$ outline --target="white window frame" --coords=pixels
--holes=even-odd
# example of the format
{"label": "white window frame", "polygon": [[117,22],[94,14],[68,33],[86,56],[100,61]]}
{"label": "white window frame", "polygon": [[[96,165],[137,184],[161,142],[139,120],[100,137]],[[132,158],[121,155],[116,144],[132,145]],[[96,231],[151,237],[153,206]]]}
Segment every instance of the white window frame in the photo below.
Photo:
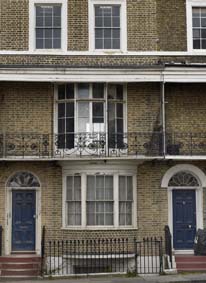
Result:
{"label": "white window frame", "polygon": [[[62,204],[62,229],[71,230],[107,230],[109,229],[114,230],[121,229],[119,230],[130,229],[137,229],[137,197],[136,170],[117,170],[111,169],[111,170],[100,168],[96,170],[92,168],[92,169],[83,170],[79,169],[80,170],[74,170],[70,169],[63,170],[63,181]],[[86,225],[87,218],[86,207],[86,193],[87,175],[108,175],[113,176],[113,185],[114,192],[113,190],[114,195],[113,199],[114,203],[114,208],[113,212],[114,216],[114,225],[109,226],[103,225],[95,225],[97,226]],[[69,226],[67,225],[66,206],[66,200],[67,180],[67,176],[76,176],[81,176],[81,215],[82,217],[81,221],[81,225],[77,226],[73,225]],[[132,225],[125,226],[123,225],[119,225],[119,189],[118,182],[119,176],[132,176],[133,180],[133,192],[132,215]],[[92,167],[89,165],[86,167]]]}
{"label": "white window frame", "polygon": [[[127,132],[127,114],[128,116],[127,109],[128,98],[127,95],[127,84],[123,83],[117,83],[105,83],[104,92],[104,99],[102,99],[102,101],[104,100],[104,132],[108,134],[108,120],[107,116],[108,106],[108,100],[107,96],[108,92],[108,85],[113,84],[111,85],[122,84],[123,86],[123,102],[124,100],[123,107],[123,118],[124,116],[123,125],[123,133]],[[55,84],[54,89],[54,124],[54,133],[58,135],[58,85],[60,84]],[[74,83],[74,110],[75,108],[74,121],[75,122],[74,131],[76,133],[78,133],[77,128],[78,120],[77,101],[77,88],[78,82]],[[89,90],[90,94],[90,98],[89,97],[88,101],[91,100],[92,84],[97,82],[85,82],[90,85]],[[58,148],[56,144],[54,142],[54,147],[57,151]],[[92,125],[91,121],[90,122]]]}
{"label": "white window frame", "polygon": [[[88,11],[89,9],[89,51],[96,52],[104,52],[108,53],[112,52],[126,52],[127,50],[127,9],[126,0],[88,0],[89,6]],[[94,6],[96,5],[120,5],[120,49],[95,49],[95,13]]]}
{"label": "white window frame", "polygon": [[206,8],[206,1],[204,0],[187,0],[186,5],[186,9],[187,27],[187,47],[188,51],[196,53],[201,53],[199,52],[206,53],[206,49],[193,49],[193,39],[192,22],[192,9],[196,7],[202,8]]}
{"label": "white window frame", "polygon": [[[38,53],[45,53],[62,52],[66,52],[67,50],[67,0],[30,0],[29,3],[29,51]],[[51,5],[60,4],[61,6],[61,48],[59,49],[36,49],[35,27],[36,21],[36,11],[35,6],[39,4],[46,5]]]}

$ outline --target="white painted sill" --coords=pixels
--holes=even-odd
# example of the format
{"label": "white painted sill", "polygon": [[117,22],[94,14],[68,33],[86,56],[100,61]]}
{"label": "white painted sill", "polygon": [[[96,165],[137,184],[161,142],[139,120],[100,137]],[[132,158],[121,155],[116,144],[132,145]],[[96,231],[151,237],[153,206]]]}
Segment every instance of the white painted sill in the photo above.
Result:
{"label": "white painted sill", "polygon": [[87,227],[89,226],[85,227],[81,226],[82,227],[78,226],[74,226],[72,227],[61,227],[61,230],[70,231],[70,230],[85,231],[96,231],[103,230],[107,231],[111,230],[115,231],[120,230],[118,231],[125,230],[138,230],[138,227],[135,227],[127,226],[122,227],[118,226],[120,227],[104,226],[100,226],[96,227],[98,226],[93,227],[95,226]]}

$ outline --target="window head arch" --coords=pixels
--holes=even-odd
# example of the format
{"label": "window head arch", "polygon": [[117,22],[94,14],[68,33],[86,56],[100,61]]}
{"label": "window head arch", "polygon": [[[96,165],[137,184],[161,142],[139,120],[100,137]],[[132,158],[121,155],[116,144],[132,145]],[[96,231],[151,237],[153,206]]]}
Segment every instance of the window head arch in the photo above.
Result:
{"label": "window head arch", "polygon": [[189,172],[183,171],[181,171],[173,175],[169,181],[168,186],[171,187],[196,187],[200,186],[200,185],[197,179],[194,175]]}
{"label": "window head arch", "polygon": [[18,187],[22,187],[33,188],[40,187],[40,183],[36,176],[29,172],[25,172],[21,171],[22,172],[18,172],[9,178],[9,180],[7,184],[7,187],[14,188]]}

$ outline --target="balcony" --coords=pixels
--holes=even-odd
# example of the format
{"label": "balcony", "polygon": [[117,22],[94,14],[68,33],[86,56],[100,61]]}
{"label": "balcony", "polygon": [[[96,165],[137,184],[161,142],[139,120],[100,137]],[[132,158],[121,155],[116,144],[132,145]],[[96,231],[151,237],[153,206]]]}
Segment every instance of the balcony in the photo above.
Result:
{"label": "balcony", "polygon": [[206,157],[206,133],[188,133],[184,132],[180,133],[175,132],[171,133],[167,133],[166,136],[166,154],[169,156],[174,156],[181,157],[179,156],[188,157]]}
{"label": "balcony", "polygon": [[93,133],[74,133],[66,135],[60,134],[56,134],[52,135],[48,134],[24,133],[8,133],[0,134],[0,159],[52,159],[56,160],[63,159],[86,158],[116,158],[120,157],[125,158],[130,158],[157,157],[162,156],[162,133],[158,132],[146,132],[112,133],[97,132]]}

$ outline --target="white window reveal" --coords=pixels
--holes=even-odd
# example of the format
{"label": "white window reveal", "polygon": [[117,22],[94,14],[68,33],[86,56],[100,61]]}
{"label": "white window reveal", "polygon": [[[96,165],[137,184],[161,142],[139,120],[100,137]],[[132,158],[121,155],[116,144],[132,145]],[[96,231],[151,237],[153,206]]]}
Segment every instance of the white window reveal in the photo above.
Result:
{"label": "white window reveal", "polygon": [[64,23],[67,23],[67,0],[53,0],[49,1],[37,0],[30,0],[30,17],[29,21],[30,29],[30,50],[37,51],[43,51],[62,50],[66,51],[67,47],[67,25]]}
{"label": "white window reveal", "polygon": [[135,187],[134,182],[135,175],[120,174],[115,172],[107,173],[79,173],[79,172],[72,175],[67,175],[64,177],[65,191],[63,199],[64,210],[63,214],[65,218],[63,220],[64,228],[85,227],[89,228],[100,227],[130,227],[130,228],[135,226],[135,199],[134,194]]}
{"label": "white window reveal", "polygon": [[101,0],[103,1],[95,0],[90,0],[89,3],[89,23],[90,31],[89,29],[90,39],[90,50],[102,51],[106,50],[110,51],[113,50],[122,51],[126,51],[127,47],[127,43],[126,22],[127,22],[126,15],[126,0]]}

